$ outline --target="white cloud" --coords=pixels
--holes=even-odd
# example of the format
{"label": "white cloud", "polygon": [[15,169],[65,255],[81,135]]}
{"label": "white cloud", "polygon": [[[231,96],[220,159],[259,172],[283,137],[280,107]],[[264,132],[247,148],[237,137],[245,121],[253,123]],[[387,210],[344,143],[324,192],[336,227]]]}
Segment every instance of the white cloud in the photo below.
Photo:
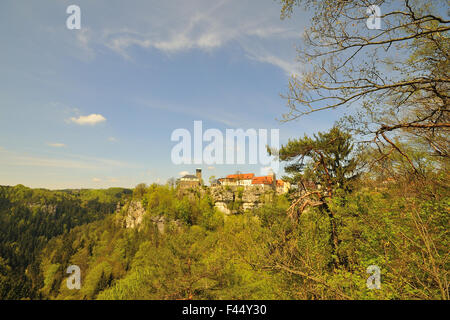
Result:
{"label": "white cloud", "polygon": [[47,143],[47,145],[53,147],[58,148],[62,148],[67,146],[63,143]]}
{"label": "white cloud", "polygon": [[70,118],[71,121],[79,125],[95,125],[102,122],[106,121],[106,118],[100,114],[91,114],[87,116],[80,116],[77,118],[74,117]]}
{"label": "white cloud", "polygon": [[179,173],[180,176],[188,175],[190,173],[187,171],[182,171],[180,172]]}
{"label": "white cloud", "polygon": [[148,38],[149,36],[145,34],[132,33],[130,34],[126,33],[124,34],[120,33],[111,35],[106,44],[109,48],[118,53],[127,59],[131,59],[131,58],[127,51],[131,46],[137,46],[148,49],[150,48],[154,48],[167,53],[175,53],[194,49],[209,50],[220,47],[225,41],[220,35],[212,33],[207,33],[192,37],[186,34],[181,33],[177,33],[167,38],[156,39]]}
{"label": "white cloud", "polygon": [[215,167],[213,166],[208,166],[207,169],[210,170],[215,170]]}
{"label": "white cloud", "polygon": [[[301,38],[303,30],[301,26],[304,22],[293,19],[280,20],[280,6],[275,3],[258,3],[258,10],[255,10],[255,5],[252,1],[232,0],[219,1],[201,0],[192,0],[188,3],[180,0],[153,4],[149,13],[145,5],[140,5],[138,12],[134,12],[135,23],[128,23],[126,28],[118,21],[102,21],[103,28],[97,36],[93,37],[88,33],[80,35],[79,44],[84,45],[96,38],[98,42],[129,60],[133,58],[132,47],[140,47],[146,49],[155,49],[168,54],[172,54],[194,50],[209,51],[226,46],[231,43],[241,47],[248,58],[263,63],[267,63],[277,66],[290,75],[294,69],[296,51],[294,45],[298,43]],[[261,48],[264,55],[259,55]]]}
{"label": "white cloud", "polygon": [[97,178],[95,177],[91,180],[95,183],[98,183],[102,181],[100,178]]}
{"label": "white cloud", "polygon": [[247,32],[248,35],[252,36],[256,36],[262,38],[272,38],[270,37],[284,38],[288,39],[291,38],[300,38],[301,36],[300,32],[294,29],[285,28],[281,27],[274,26],[271,26],[267,27],[263,27],[252,29]]}
{"label": "white cloud", "polygon": [[117,142],[117,139],[114,137],[110,137],[109,136],[108,141],[113,142]]}
{"label": "white cloud", "polygon": [[296,64],[292,61],[286,60],[281,58],[274,55],[268,54],[265,55],[260,53],[253,53],[248,55],[248,57],[259,62],[272,64],[273,65],[278,67],[283,70],[286,74],[286,75],[290,77],[290,76],[298,74],[298,68]]}

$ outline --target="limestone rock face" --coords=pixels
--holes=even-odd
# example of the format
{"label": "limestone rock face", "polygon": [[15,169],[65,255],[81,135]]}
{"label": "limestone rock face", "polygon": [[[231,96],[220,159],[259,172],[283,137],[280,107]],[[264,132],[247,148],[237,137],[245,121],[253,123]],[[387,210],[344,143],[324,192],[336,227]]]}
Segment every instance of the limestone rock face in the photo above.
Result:
{"label": "limestone rock face", "polygon": [[126,213],[125,224],[126,228],[134,228],[140,225],[146,212],[140,201],[131,201],[129,205]]}
{"label": "limestone rock face", "polygon": [[229,189],[224,188],[220,187],[212,187],[211,190],[211,195],[214,200],[218,202],[230,202],[234,201],[235,197],[233,190],[231,188]]}
{"label": "limestone rock face", "polygon": [[37,209],[47,214],[54,215],[55,215],[57,210],[57,206],[53,204],[45,204],[33,203],[28,205],[28,207],[32,210]]}
{"label": "limestone rock face", "polygon": [[215,207],[221,212],[227,215],[231,215],[232,213],[232,211],[227,207],[227,203],[223,202],[215,202]]}
{"label": "limestone rock face", "polygon": [[[128,206],[125,213],[125,217],[124,226],[127,228],[139,228],[143,221],[144,216],[147,212],[140,201],[131,201]],[[175,226],[177,228],[181,228],[181,223],[177,220],[170,220],[164,216],[152,216],[149,220],[156,225],[160,233],[164,233],[165,229],[167,225]],[[119,213],[122,209],[119,202],[115,210]]]}
{"label": "limestone rock face", "polygon": [[242,195],[242,201],[245,203],[250,203],[255,204],[260,202],[261,201],[261,197],[263,194],[263,193],[260,189],[254,188],[255,189],[246,190]]}
{"label": "limestone rock face", "polygon": [[233,214],[262,206],[264,201],[269,200],[271,196],[275,191],[269,186],[255,186],[251,185],[249,186],[238,186],[240,187],[230,186],[226,187],[220,186],[211,187],[210,189],[211,195],[217,209],[227,215]]}

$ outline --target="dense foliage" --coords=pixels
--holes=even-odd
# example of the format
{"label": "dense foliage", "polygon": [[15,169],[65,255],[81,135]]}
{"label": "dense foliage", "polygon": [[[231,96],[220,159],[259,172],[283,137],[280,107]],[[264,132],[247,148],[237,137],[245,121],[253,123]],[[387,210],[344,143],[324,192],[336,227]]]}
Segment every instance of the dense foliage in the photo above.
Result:
{"label": "dense foliage", "polygon": [[105,190],[77,190],[51,191],[43,189],[32,189],[20,185],[13,187],[0,186],[0,298],[14,299],[38,297],[36,288],[40,286],[41,278],[38,264],[36,259],[43,247],[47,244],[48,240],[56,236],[67,233],[73,227],[101,219],[114,211],[116,205],[126,194],[130,194],[131,190],[116,188]]}
{"label": "dense foliage", "polygon": [[[327,200],[336,220],[339,241],[336,253],[330,242],[330,219],[318,206],[305,210],[296,224],[285,214],[290,202],[286,196],[279,196],[258,209],[237,215],[225,216],[215,210],[208,196],[199,193],[183,197],[170,186],[152,185],[126,201],[143,201],[147,212],[144,220],[138,228],[125,228],[123,222],[126,217],[126,205],[120,211],[93,222],[75,227],[50,240],[39,253],[38,282],[33,282],[41,298],[58,299],[435,299],[448,298],[448,246],[449,205],[448,188],[436,184],[424,188],[403,180],[381,183],[367,176],[353,191],[336,189],[334,198]],[[380,266],[383,284],[380,290],[370,290],[365,286],[368,275],[365,271],[370,264]],[[82,280],[81,290],[69,290],[66,285],[68,265],[77,265],[81,268]],[[167,216],[169,220],[162,233],[151,219],[152,216]],[[9,266],[2,262],[2,279]],[[334,254],[339,255],[339,264],[335,264]]]}

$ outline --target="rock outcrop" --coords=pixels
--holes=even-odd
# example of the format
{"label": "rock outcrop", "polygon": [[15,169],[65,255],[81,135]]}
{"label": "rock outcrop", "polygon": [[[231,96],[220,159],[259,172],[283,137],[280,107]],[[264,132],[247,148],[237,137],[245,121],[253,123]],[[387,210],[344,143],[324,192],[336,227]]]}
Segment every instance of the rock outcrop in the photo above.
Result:
{"label": "rock outcrop", "polygon": [[229,186],[225,187],[221,186],[210,187],[211,195],[217,209],[227,215],[234,214],[262,206],[264,202],[268,201],[273,197],[274,191],[271,187],[261,186],[238,186],[240,187]]}
{"label": "rock outcrop", "polygon": [[[120,212],[121,210],[125,210],[124,227],[132,229],[137,228],[142,224],[146,211],[141,202],[142,201],[131,200],[129,204],[122,207],[120,203],[117,204],[116,212]],[[149,218],[149,222],[150,221],[156,225],[160,233],[164,233],[165,229],[167,225],[172,224],[177,227],[181,227],[181,223],[176,220],[170,220],[164,216],[153,216]]]}
{"label": "rock outcrop", "polygon": [[128,206],[125,217],[125,227],[128,228],[134,228],[140,225],[146,212],[141,202],[142,201],[131,201]]}
{"label": "rock outcrop", "polygon": [[36,209],[48,214],[53,215],[55,215],[57,210],[57,205],[53,204],[44,204],[36,203],[32,203],[27,206],[32,210],[34,210]]}

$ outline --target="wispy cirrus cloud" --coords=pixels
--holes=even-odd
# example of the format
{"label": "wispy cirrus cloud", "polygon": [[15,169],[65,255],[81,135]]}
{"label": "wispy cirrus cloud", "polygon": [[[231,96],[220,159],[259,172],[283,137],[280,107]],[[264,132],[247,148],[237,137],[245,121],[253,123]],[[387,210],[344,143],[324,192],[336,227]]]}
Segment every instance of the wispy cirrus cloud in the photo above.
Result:
{"label": "wispy cirrus cloud", "polygon": [[61,154],[57,157],[51,157],[39,155],[35,155],[21,152],[12,151],[4,149],[0,149],[0,165],[11,166],[45,167],[73,169],[90,169],[95,170],[109,168],[137,168],[137,165],[124,162],[112,159],[108,159],[71,154]]}
{"label": "wispy cirrus cloud", "polygon": [[278,67],[284,71],[287,76],[297,75],[299,73],[299,69],[296,63],[293,62],[286,59],[283,59],[275,55],[268,53],[265,54],[260,52],[249,52],[247,56],[251,59],[252,59],[256,61],[264,63],[268,63]]}
{"label": "wispy cirrus cloud", "polygon": [[263,63],[268,63],[280,68],[287,73],[294,69],[291,65],[295,64],[295,50],[292,46],[301,39],[303,31],[299,23],[293,20],[287,20],[281,21],[279,15],[280,9],[278,5],[269,1],[265,3],[258,3],[258,11],[255,11],[255,3],[241,0],[214,1],[206,0],[192,0],[188,2],[180,0],[175,0],[168,2],[154,2],[142,3],[138,6],[129,6],[137,11],[133,12],[134,22],[127,21],[126,28],[122,22],[114,20],[100,20],[98,26],[88,28],[77,36],[78,47],[92,55],[94,54],[94,48],[106,47],[128,60],[135,60],[133,48],[153,49],[169,55],[185,52],[192,50],[211,51],[222,48],[230,44],[240,46],[248,58]]}
{"label": "wispy cirrus cloud", "polygon": [[247,57],[258,62],[271,64],[282,69],[289,77],[295,69],[296,63],[293,54],[296,50],[292,49],[292,54],[280,53],[270,49],[270,45],[266,45],[259,43],[258,39],[250,39],[252,36],[268,42],[267,40],[274,37],[279,36],[285,39],[300,39],[300,36],[291,30],[279,28],[258,28],[239,31],[230,27],[222,26],[210,29],[208,26],[204,26],[205,32],[198,34],[190,34],[188,30],[174,32],[174,35],[170,35],[165,39],[156,38],[152,35],[133,32],[123,32],[111,33],[106,43],[109,48],[127,59],[131,59],[130,50],[134,45],[143,48],[148,49],[152,48],[169,54],[173,54],[194,49],[209,51],[222,47],[233,41],[239,42]]}

